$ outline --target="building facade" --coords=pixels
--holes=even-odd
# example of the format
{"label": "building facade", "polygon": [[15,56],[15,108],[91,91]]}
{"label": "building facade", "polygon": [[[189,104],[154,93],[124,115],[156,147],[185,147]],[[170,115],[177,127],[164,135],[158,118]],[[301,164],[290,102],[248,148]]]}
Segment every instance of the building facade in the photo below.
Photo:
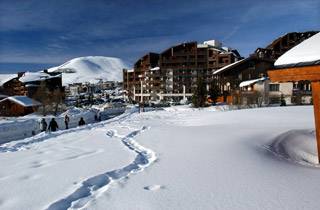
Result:
{"label": "building facade", "polygon": [[27,96],[31,98],[41,102],[41,103],[45,104],[53,102],[57,102],[61,103],[64,98],[64,88],[62,85],[62,79],[61,74],[52,73],[46,72],[22,72],[17,74],[13,77],[7,80],[0,85],[0,94],[11,96]]}
{"label": "building facade", "polygon": [[41,105],[41,103],[30,98],[26,96],[11,96],[13,97],[8,97],[4,99],[0,100],[0,116],[22,116],[35,112]]}
{"label": "building facade", "polygon": [[134,65],[134,69],[123,69],[123,80],[124,90],[126,90],[129,98],[134,101],[141,102],[145,102],[151,100],[178,100],[185,99],[192,96],[193,88],[194,88],[199,77],[203,78],[204,82],[209,90],[214,78],[213,73],[218,69],[241,59],[241,57],[236,50],[224,47],[218,41],[212,40],[200,44],[193,42],[183,43],[169,48],[159,54],[155,53],[149,53],[140,58]]}
{"label": "building facade", "polygon": [[280,37],[275,40],[265,48],[257,48],[249,57],[222,68],[214,72],[215,77],[218,85],[225,98],[231,98],[228,102],[232,104],[264,104],[264,105],[281,103],[281,101],[285,101],[286,104],[306,104],[311,102],[311,88],[310,83],[306,81],[283,83],[271,83],[268,79],[267,71],[274,68],[274,63],[280,56],[293,47],[317,33],[315,30],[301,33],[293,32]]}

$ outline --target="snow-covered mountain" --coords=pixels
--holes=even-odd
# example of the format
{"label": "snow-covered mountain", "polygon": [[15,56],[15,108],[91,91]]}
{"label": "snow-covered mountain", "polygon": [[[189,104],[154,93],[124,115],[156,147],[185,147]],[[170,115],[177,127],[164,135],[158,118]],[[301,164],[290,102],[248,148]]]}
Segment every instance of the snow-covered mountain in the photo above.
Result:
{"label": "snow-covered mountain", "polygon": [[82,83],[86,82],[95,83],[99,81],[100,79],[104,80],[113,81],[118,81],[122,80],[122,69],[127,67],[121,59],[112,57],[94,56],[90,56],[84,57],[75,58],[59,66],[48,69],[49,72],[62,72],[62,81],[64,85],[75,83]]}

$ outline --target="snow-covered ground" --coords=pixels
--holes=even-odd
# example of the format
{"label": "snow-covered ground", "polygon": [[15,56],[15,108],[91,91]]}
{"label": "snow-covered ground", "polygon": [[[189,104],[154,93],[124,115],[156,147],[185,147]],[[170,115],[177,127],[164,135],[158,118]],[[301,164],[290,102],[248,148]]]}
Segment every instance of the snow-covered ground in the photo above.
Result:
{"label": "snow-covered ground", "polygon": [[65,125],[64,121],[65,115],[68,115],[70,121],[68,127],[71,128],[77,127],[80,119],[82,117],[86,124],[96,123],[97,121],[95,117],[99,115],[101,120],[105,120],[119,115],[126,111],[130,111],[134,110],[134,107],[115,108],[104,109],[102,108],[94,107],[86,109],[73,107],[68,109],[67,111],[57,116],[49,115],[43,116],[35,113],[21,117],[0,117],[0,144],[2,144],[13,140],[17,140],[25,138],[30,137],[41,132],[41,120],[45,119],[48,125],[53,117],[57,121],[59,131],[60,130],[65,130]]}
{"label": "snow-covered ground", "polygon": [[69,128],[77,127],[79,121],[82,116],[86,123],[95,123],[95,116],[97,112],[93,109],[72,108],[58,116],[47,115],[46,117],[36,114],[32,114],[22,117],[7,117],[0,119],[0,144],[8,142],[8,141],[20,139],[24,138],[29,137],[40,132],[41,131],[40,124],[41,119],[44,118],[49,126],[49,124],[51,119],[53,118],[57,121],[59,128],[57,129],[61,130],[65,129],[64,118],[66,114],[68,115],[70,120],[69,123]]}
{"label": "snow-covered ground", "polygon": [[[284,209],[318,209],[320,192],[319,169],[312,164],[303,164],[314,159],[302,158],[298,155],[313,153],[312,148],[298,142],[299,137],[308,136],[308,141],[312,141],[312,131],[314,127],[312,106],[264,108],[232,111],[222,111],[213,107],[203,110],[193,109],[183,106],[168,108],[162,111],[153,111],[140,114],[128,112],[111,120],[92,125],[49,134],[39,134],[34,137],[17,142],[11,142],[0,146],[0,160],[1,164],[0,177],[0,209],[126,209]],[[292,145],[288,139],[290,135],[296,137]]]}

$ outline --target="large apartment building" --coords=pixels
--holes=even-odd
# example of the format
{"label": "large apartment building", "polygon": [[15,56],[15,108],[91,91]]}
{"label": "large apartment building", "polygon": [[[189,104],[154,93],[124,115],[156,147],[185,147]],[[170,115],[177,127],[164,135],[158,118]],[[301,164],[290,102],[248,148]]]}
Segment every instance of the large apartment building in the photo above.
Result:
{"label": "large apartment building", "polygon": [[139,59],[131,70],[123,69],[124,88],[132,100],[140,102],[149,100],[172,99],[178,100],[192,96],[193,89],[196,85],[197,79],[201,77],[209,90],[213,82],[218,87],[221,96],[219,101],[231,104],[247,104],[254,103],[258,100],[264,104],[277,103],[284,97],[287,104],[294,103],[294,104],[309,103],[311,98],[311,88],[310,83],[306,81],[276,84],[271,83],[268,79],[267,71],[274,68],[274,63],[280,56],[293,47],[317,33],[317,31],[308,31],[306,32],[295,32],[289,33],[277,38],[264,48],[258,48],[248,57],[243,60],[237,51],[229,48],[223,47],[220,42],[212,40],[199,44],[196,42],[183,43],[169,48],[159,54],[155,53],[150,53]]}
{"label": "large apartment building", "polygon": [[280,103],[281,97],[285,99],[287,104],[293,103],[298,104],[302,103],[301,100],[305,101],[304,103],[309,103],[311,98],[311,84],[307,81],[283,83],[271,83],[268,79],[267,71],[274,68],[274,63],[280,56],[293,47],[317,33],[316,31],[308,31],[306,32],[296,32],[288,33],[276,39],[264,48],[257,48],[249,57],[224,67],[214,72],[214,75],[219,86],[225,97],[223,98],[230,98],[229,103],[238,104],[249,104],[255,102],[260,96],[261,100],[261,103],[265,104]]}
{"label": "large apartment building", "polygon": [[202,77],[209,90],[213,80],[215,71],[241,59],[241,57],[236,50],[226,47],[222,47],[221,43],[215,40],[211,40],[200,44],[193,42],[183,43],[169,48],[159,54],[155,53],[149,53],[140,58],[134,65],[133,69],[123,69],[124,88],[127,92],[128,95],[132,100],[140,102],[152,100],[179,100],[192,96],[192,90],[195,86],[198,78]]}

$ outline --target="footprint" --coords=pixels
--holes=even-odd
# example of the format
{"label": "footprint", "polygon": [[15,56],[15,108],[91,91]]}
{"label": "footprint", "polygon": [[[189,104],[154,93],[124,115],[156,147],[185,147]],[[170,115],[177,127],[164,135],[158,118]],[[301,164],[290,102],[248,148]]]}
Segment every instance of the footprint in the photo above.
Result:
{"label": "footprint", "polygon": [[38,161],[33,161],[31,164],[30,168],[39,168],[45,166],[46,162]]}
{"label": "footprint", "polygon": [[3,206],[4,206],[5,201],[0,199],[0,207]]}
{"label": "footprint", "polygon": [[33,174],[35,175],[24,175],[19,177],[19,180],[35,180],[40,178],[42,176],[38,174]]}
{"label": "footprint", "polygon": [[113,130],[108,130],[106,134],[107,136],[111,138],[115,135],[115,131]]}
{"label": "footprint", "polygon": [[144,187],[145,190],[152,191],[156,191],[162,189],[166,188],[165,187],[161,185],[152,185]]}

